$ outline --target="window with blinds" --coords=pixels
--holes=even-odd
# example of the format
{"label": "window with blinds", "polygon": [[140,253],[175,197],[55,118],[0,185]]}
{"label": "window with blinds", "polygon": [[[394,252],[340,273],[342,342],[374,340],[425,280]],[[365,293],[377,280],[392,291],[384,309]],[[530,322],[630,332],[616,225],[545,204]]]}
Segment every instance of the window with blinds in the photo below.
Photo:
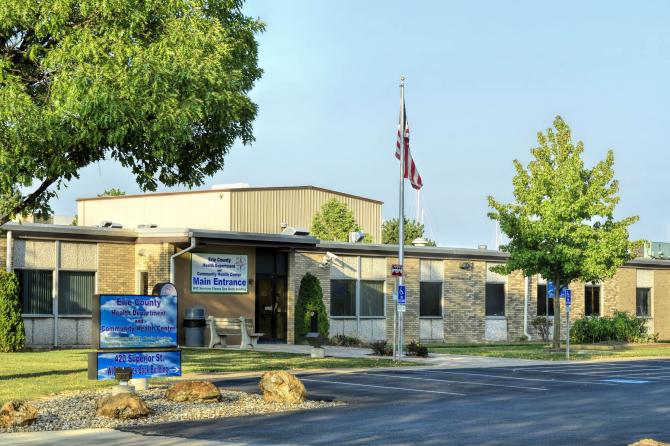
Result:
{"label": "window with blinds", "polygon": [[19,283],[19,290],[23,314],[53,314],[53,275],[52,271],[47,270],[15,269]]}
{"label": "window with blinds", "polygon": [[64,315],[90,315],[92,308],[92,298],[95,291],[95,272],[71,271],[60,271],[58,285],[58,300],[59,314]]}

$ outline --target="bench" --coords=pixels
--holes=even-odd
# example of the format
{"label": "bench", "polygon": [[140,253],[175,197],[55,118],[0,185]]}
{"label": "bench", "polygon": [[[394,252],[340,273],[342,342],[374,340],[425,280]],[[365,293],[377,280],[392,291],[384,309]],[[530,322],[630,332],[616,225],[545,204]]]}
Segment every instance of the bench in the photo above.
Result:
{"label": "bench", "polygon": [[254,324],[253,320],[244,317],[234,318],[216,318],[210,315],[207,319],[207,323],[210,328],[210,339],[209,348],[214,348],[215,345],[221,345],[221,347],[227,347],[227,336],[241,336],[240,349],[254,348],[263,333],[258,333],[254,332]]}

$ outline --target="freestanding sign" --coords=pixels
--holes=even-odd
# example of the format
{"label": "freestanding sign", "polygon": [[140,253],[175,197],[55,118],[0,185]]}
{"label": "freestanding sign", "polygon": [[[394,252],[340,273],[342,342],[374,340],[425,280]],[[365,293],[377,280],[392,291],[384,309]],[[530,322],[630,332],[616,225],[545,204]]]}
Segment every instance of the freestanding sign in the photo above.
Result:
{"label": "freestanding sign", "polygon": [[177,318],[178,300],[175,287],[171,284],[163,284],[158,295],[118,295],[104,294],[94,296],[94,305],[92,323],[92,342],[97,351],[88,354],[88,378],[96,380],[115,379],[116,370],[131,368],[133,378],[147,378],[181,376],[181,353],[177,348]]}
{"label": "freestanding sign", "polygon": [[211,253],[191,253],[191,292],[196,293],[247,293],[248,289],[248,255]]}
{"label": "freestanding sign", "polygon": [[166,348],[177,347],[177,296],[99,295],[99,324],[98,341],[95,346],[100,349],[119,348]]}

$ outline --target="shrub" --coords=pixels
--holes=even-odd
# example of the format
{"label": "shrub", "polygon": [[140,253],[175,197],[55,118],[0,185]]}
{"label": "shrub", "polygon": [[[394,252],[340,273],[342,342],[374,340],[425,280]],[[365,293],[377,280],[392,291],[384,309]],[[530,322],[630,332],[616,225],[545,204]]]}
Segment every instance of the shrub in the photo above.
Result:
{"label": "shrub", "polygon": [[407,346],[407,356],[424,357],[428,357],[428,351],[427,347],[415,341],[411,341]]}
{"label": "shrub", "polygon": [[363,346],[365,344],[361,340],[355,337],[347,336],[342,334],[338,334],[330,338],[329,343],[334,346],[351,347]]}
{"label": "shrub", "polygon": [[646,320],[624,312],[617,312],[612,316],[588,316],[575,320],[571,328],[570,335],[572,341],[578,343],[617,342],[641,343],[648,342],[654,342],[658,335],[650,335],[647,330]]}
{"label": "shrub", "polygon": [[379,340],[373,342],[369,345],[375,355],[382,356],[391,356],[393,352],[391,346],[384,340]]}
{"label": "shrub", "polygon": [[0,271],[0,352],[15,352],[23,349],[25,345],[25,332],[19,297],[19,287],[18,280],[14,273],[8,272]]}
{"label": "shrub", "polygon": [[537,316],[531,321],[531,325],[537,332],[545,343],[549,340],[549,335],[552,327],[552,323],[547,317],[543,316]]}
{"label": "shrub", "polygon": [[301,281],[296,304],[295,317],[295,332],[297,340],[303,340],[306,334],[310,332],[311,318],[312,311],[316,311],[318,318],[318,331],[323,339],[328,339],[329,331],[329,320],[323,300],[323,294],[319,280],[313,275],[308,273],[303,276]]}

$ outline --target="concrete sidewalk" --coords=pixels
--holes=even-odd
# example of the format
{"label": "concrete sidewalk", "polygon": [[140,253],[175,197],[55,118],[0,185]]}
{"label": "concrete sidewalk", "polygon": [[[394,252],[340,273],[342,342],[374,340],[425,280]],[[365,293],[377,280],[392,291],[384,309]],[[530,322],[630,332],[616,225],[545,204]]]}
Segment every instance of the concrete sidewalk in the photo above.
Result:
{"label": "concrete sidewalk", "polygon": [[32,432],[5,434],[0,434],[0,444],[10,446],[90,446],[96,444],[106,444],[118,446],[242,446],[247,446],[251,443],[236,443],[201,440],[193,440],[176,437],[148,435],[143,435],[127,432],[123,432],[110,429],[85,429],[81,430]]}

